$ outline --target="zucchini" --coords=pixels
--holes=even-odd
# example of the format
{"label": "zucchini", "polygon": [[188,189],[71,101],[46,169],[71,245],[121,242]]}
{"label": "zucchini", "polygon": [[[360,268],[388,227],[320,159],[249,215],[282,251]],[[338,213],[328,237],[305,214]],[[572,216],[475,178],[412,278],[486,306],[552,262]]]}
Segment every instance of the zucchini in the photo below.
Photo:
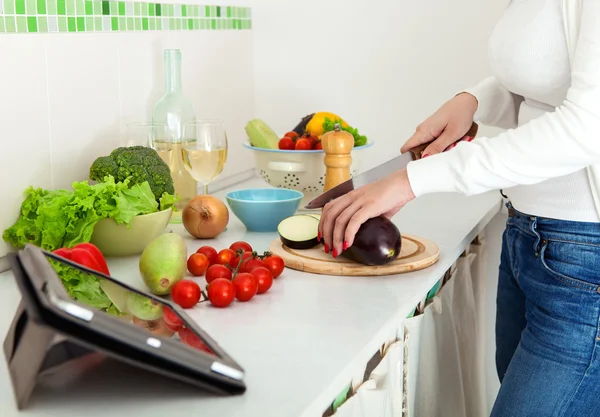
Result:
{"label": "zucchini", "polygon": [[276,134],[262,119],[253,119],[247,123],[245,130],[251,145],[258,148],[269,149],[278,149],[278,146],[280,138]]}

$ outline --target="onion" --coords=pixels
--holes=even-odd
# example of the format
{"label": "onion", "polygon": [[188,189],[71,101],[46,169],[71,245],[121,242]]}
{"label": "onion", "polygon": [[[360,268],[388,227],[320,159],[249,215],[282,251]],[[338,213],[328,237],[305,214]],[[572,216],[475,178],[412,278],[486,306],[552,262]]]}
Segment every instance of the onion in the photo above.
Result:
{"label": "onion", "polygon": [[229,220],[229,211],[224,203],[217,198],[209,195],[199,195],[192,199],[183,211],[182,216],[182,221],[186,231],[196,238],[205,239],[210,239],[216,237],[225,230]]}

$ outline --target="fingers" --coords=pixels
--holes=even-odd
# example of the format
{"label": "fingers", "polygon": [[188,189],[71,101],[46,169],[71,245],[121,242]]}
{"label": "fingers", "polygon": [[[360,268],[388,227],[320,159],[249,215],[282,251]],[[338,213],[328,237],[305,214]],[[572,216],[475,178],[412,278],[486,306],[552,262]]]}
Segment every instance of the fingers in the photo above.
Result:
{"label": "fingers", "polygon": [[423,152],[423,157],[436,154],[441,153],[447,148],[452,145],[458,140],[460,139],[461,135],[456,129],[450,128],[447,127],[442,133],[439,137],[426,147]]}
{"label": "fingers", "polygon": [[408,139],[401,149],[401,154],[409,151],[415,147],[432,141],[435,137],[431,131],[432,130],[425,128],[426,124],[425,123],[418,126],[414,134]]}
{"label": "fingers", "polygon": [[335,225],[335,222],[340,213],[346,209],[353,201],[351,193],[327,203],[323,209],[319,226],[319,234],[324,245],[325,252],[328,253],[333,249],[333,233]]}
{"label": "fingers", "polygon": [[341,254],[343,250],[347,249],[350,245],[346,238],[346,233],[347,227],[353,215],[360,209],[361,205],[359,202],[355,201],[338,215],[334,222],[333,239],[333,257],[337,257],[337,255]]}
{"label": "fingers", "polygon": [[361,208],[353,213],[345,229],[344,234],[344,239],[347,243],[349,248],[353,245],[355,236],[362,224],[374,216],[368,206]]}

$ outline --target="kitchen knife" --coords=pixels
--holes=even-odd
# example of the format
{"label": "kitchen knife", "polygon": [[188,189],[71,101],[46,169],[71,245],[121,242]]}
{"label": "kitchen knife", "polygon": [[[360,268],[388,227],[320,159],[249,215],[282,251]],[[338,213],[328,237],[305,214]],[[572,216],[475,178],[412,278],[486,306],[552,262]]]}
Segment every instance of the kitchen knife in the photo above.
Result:
{"label": "kitchen knife", "polygon": [[[431,142],[417,146],[409,151],[410,155],[407,153],[394,158],[378,166],[341,183],[322,194],[305,206],[305,209],[315,209],[324,207],[328,202],[363,186],[380,180],[396,171],[404,168],[413,160],[420,159],[424,150]],[[478,125],[474,122],[469,130],[458,142],[463,141],[472,141],[476,135],[478,130]],[[443,151],[451,149],[458,143],[455,142]]]}

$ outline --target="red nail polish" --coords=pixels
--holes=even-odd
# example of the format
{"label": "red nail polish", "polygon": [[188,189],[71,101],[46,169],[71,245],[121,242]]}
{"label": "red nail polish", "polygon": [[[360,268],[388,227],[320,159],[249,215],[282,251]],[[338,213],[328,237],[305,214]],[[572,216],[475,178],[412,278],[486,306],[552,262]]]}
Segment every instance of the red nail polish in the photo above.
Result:
{"label": "red nail polish", "polygon": [[343,246],[343,250],[347,250],[349,246],[348,242],[346,241],[344,241]]}
{"label": "red nail polish", "polygon": [[466,138],[465,136],[465,140],[468,142],[470,142],[475,138],[471,136],[467,136]]}
{"label": "red nail polish", "polygon": [[431,155],[426,153],[422,155],[422,158],[425,158]]}
{"label": "red nail polish", "polygon": [[321,236],[322,238],[320,230],[318,233],[318,237],[317,238],[320,243],[321,240]]}
{"label": "red nail polish", "polygon": [[333,258],[336,258],[338,254],[337,251],[337,250],[335,247],[333,250],[333,255],[332,253]]}
{"label": "red nail polish", "polygon": [[325,253],[329,254],[329,247],[326,243],[324,246]]}

